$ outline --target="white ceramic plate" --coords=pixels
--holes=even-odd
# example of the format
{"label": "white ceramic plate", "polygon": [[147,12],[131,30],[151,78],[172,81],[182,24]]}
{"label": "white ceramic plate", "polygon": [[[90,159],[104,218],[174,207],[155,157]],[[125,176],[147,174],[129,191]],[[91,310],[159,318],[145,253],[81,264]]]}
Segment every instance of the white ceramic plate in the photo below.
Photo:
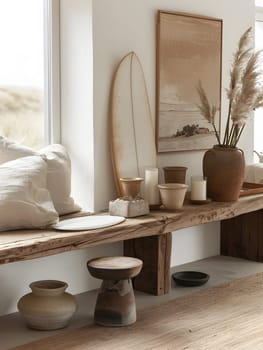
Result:
{"label": "white ceramic plate", "polygon": [[124,217],[118,216],[103,215],[101,216],[92,215],[90,216],[80,217],[76,218],[68,219],[63,220],[53,226],[53,228],[57,230],[68,231],[90,230],[100,228],[102,228],[115,225],[120,223],[124,221],[125,219]]}

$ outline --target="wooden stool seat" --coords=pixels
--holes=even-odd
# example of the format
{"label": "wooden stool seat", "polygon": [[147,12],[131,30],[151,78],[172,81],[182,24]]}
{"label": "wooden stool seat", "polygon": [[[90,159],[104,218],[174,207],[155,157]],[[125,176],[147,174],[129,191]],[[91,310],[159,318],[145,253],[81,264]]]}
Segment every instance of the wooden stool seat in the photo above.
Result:
{"label": "wooden stool seat", "polygon": [[131,278],[136,276],[141,271],[142,265],[142,261],[138,259],[130,257],[116,256],[118,257],[103,257],[92,259],[87,262],[88,269],[92,276],[103,280],[97,299],[95,308],[94,319],[96,323],[106,326],[125,326],[134,323],[136,320],[136,308],[134,295]]}
{"label": "wooden stool seat", "polygon": [[108,280],[119,280],[123,279],[132,278],[136,276],[140,271],[142,267],[142,261],[136,258],[120,256],[114,257],[106,257],[96,258],[88,261],[87,265],[88,269],[92,276],[99,279]]}

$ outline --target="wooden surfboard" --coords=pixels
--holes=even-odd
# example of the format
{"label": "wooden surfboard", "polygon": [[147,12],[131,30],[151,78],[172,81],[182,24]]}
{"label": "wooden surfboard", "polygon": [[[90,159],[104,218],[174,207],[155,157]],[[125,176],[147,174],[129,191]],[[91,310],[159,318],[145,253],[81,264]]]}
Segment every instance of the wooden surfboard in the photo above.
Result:
{"label": "wooden surfboard", "polygon": [[145,167],[156,167],[157,162],[153,123],[152,121],[148,95],[142,66],[136,54],[132,52],[124,57],[120,62],[117,68],[113,81],[111,96],[111,103],[110,124],[111,136],[110,134],[112,160],[115,180],[118,195],[123,196],[120,180],[121,177],[140,177],[144,178]]}

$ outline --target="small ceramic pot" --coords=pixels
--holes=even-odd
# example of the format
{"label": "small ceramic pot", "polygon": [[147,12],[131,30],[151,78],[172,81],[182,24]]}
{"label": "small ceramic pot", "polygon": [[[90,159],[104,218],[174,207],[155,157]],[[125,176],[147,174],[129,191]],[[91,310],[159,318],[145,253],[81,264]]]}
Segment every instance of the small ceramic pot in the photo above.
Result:
{"label": "small ceramic pot", "polygon": [[120,179],[122,186],[122,190],[123,194],[125,197],[129,197],[136,198],[138,195],[140,191],[141,182],[143,181],[143,178],[137,177],[128,177],[126,178],[120,178]]}
{"label": "small ceramic pot", "polygon": [[162,202],[165,207],[166,208],[172,210],[178,209],[182,207],[183,205],[184,200],[185,196],[188,186],[184,184],[176,183],[170,183],[166,184],[162,184],[158,185],[160,192]]}
{"label": "small ceramic pot", "polygon": [[68,286],[65,282],[53,280],[44,280],[31,283],[30,286],[32,292],[23,296],[18,303],[18,309],[21,314],[30,328],[42,330],[53,330],[63,328],[67,326],[77,307],[76,301],[73,295],[65,292],[65,291]]}
{"label": "small ceramic pot", "polygon": [[164,179],[165,183],[180,183],[185,184],[185,179],[186,175],[187,167],[179,166],[168,166],[163,168],[164,174]]}

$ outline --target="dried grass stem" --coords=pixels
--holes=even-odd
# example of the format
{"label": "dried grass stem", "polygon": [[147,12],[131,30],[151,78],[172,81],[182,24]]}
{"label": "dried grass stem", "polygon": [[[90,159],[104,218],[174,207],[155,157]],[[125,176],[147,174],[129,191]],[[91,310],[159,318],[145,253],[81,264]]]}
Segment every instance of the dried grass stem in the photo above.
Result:
{"label": "dried grass stem", "polygon": [[229,87],[227,90],[227,96],[229,101],[227,121],[224,133],[223,141],[221,144],[219,134],[215,126],[215,115],[217,110],[214,105],[211,105],[200,81],[198,82],[197,91],[199,96],[200,102],[199,110],[206,120],[211,123],[215,131],[218,143],[220,145],[228,147],[236,147],[251,111],[263,106],[263,88],[262,84],[263,78],[263,73],[260,68],[260,64],[262,51],[253,52],[252,28],[249,28],[241,37],[239,41],[238,47],[234,55],[232,66],[230,73],[230,80]]}

